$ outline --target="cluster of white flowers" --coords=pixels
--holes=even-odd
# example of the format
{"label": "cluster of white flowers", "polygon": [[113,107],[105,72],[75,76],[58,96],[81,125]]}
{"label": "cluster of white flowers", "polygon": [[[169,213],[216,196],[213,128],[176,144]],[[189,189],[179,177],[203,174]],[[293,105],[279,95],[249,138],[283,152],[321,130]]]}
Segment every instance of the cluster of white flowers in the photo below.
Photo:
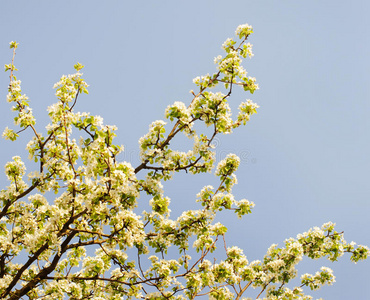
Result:
{"label": "cluster of white flowers", "polygon": [[204,92],[202,97],[196,97],[193,101],[191,105],[191,109],[193,116],[197,119],[201,119],[208,126],[215,125],[217,132],[224,133],[230,133],[232,129],[233,121],[231,118],[231,110],[229,104],[227,103],[225,95],[220,92],[215,93],[209,92]]}
{"label": "cluster of white flowers", "polygon": [[191,130],[193,124],[191,119],[190,112],[187,108],[183,102],[177,101],[172,105],[167,107],[165,111],[165,116],[166,118],[171,120],[172,121],[177,118],[180,123],[180,126],[185,126],[186,130]]}
{"label": "cluster of white flowers", "polygon": [[[32,110],[29,106],[28,97],[24,94],[22,95],[21,85],[21,81],[16,79],[12,72],[11,74],[11,81],[8,88],[7,101],[16,104],[12,107],[12,111],[18,112],[14,119],[14,123],[24,129],[31,126],[35,125],[36,121],[33,115]],[[7,127],[3,133],[3,137],[12,141],[15,141],[18,135],[15,131]],[[11,70],[11,72],[17,70],[13,64],[5,65],[5,71]],[[11,48],[16,48],[18,44],[14,42],[11,42]]]}
{"label": "cluster of white flowers", "polygon": [[24,162],[23,162],[19,156],[16,156],[12,157],[12,159],[13,161],[6,163],[5,168],[5,173],[7,177],[10,181],[15,181],[19,180],[25,175],[26,169]]}
{"label": "cluster of white flowers", "polygon": [[82,73],[78,72],[77,73],[65,76],[65,75],[62,76],[59,82],[55,83],[53,87],[56,91],[55,94],[58,99],[63,103],[67,103],[73,101],[80,90],[87,91],[88,86],[85,81],[81,80]]}
{"label": "cluster of white flowers", "polygon": [[239,113],[237,119],[237,120],[234,126],[238,126],[242,123],[243,125],[247,124],[245,123],[250,120],[250,116],[256,113],[257,113],[257,108],[259,108],[259,106],[255,103],[248,99],[246,102],[242,102],[239,106]]}
{"label": "cluster of white flowers", "polygon": [[[239,247],[220,247],[228,228],[220,222],[219,212],[225,210],[234,211],[238,218],[250,213],[255,204],[245,199],[236,201],[231,188],[238,182],[235,173],[241,161],[235,154],[230,154],[217,165],[214,173],[220,179],[217,187],[206,185],[197,195],[198,209],[184,211],[178,218],[171,219],[171,205],[176,205],[176,200],[165,196],[163,181],[170,180],[176,172],[183,171],[196,174],[214,170],[215,151],[212,145],[217,134],[230,134],[233,129],[246,123],[257,111],[258,105],[249,100],[240,104],[238,118],[232,121],[229,100],[233,85],[252,93],[259,88],[254,77],[248,77],[241,58],[252,57],[252,45],[245,42],[254,29],[246,23],[237,28],[236,33],[241,40],[239,47],[234,39],[227,39],[223,46],[226,56],[216,56],[217,73],[198,77],[193,80],[199,89],[188,107],[179,100],[166,108],[165,116],[174,127],[166,133],[166,122],[159,120],[152,123],[147,134],[140,139],[141,163],[136,169],[128,162],[119,162],[117,155],[123,151],[123,146],[114,145],[116,127],[104,125],[102,117],[73,111],[78,95],[89,92],[80,72],[83,66],[78,63],[74,66],[77,73],[63,77],[55,86],[58,102],[48,107],[48,113],[51,120],[45,136],[38,132],[27,97],[21,93],[20,81],[12,74],[16,69],[12,62],[4,68],[12,73],[7,101],[14,103],[15,124],[24,129],[30,127],[35,135],[27,145],[30,160],[38,164],[38,169],[27,174],[29,183],[25,183],[26,168],[20,157],[16,156],[4,168],[11,185],[0,191],[0,248],[1,256],[0,281],[0,298],[5,300],[27,297],[31,299],[77,299],[92,298],[96,300],[111,299],[193,299],[198,296],[208,295],[210,299],[240,299],[250,287],[259,288],[265,299],[312,299],[303,293],[304,286],[314,289],[336,281],[331,269],[323,268],[314,275],[304,274],[301,278],[301,285],[292,289],[286,286],[297,276],[296,264],[305,256],[312,258],[326,257],[333,262],[346,252],[351,253],[351,260],[355,262],[367,258],[370,252],[368,247],[345,242],[342,235],[334,230],[334,224],[330,222],[285,241],[282,247],[272,244],[263,259],[250,262]],[[189,151],[172,150],[170,144],[180,132],[187,135],[193,144]],[[204,122],[207,133],[197,134],[193,128],[195,122]],[[7,127],[2,136],[14,141],[19,134]],[[210,254],[223,249],[225,257],[209,260]],[[228,92],[209,92],[221,82]],[[83,135],[78,142],[74,136],[77,128]],[[146,194],[143,203],[137,203],[141,194]],[[16,49],[18,43],[12,42],[10,47]],[[149,259],[150,265],[143,261],[144,256]],[[146,204],[149,211],[140,211]],[[191,245],[195,251],[188,255]]]}
{"label": "cluster of white flowers", "polygon": [[103,258],[104,254],[104,252],[100,250],[96,250],[95,256],[88,256],[84,258],[83,263],[83,268],[80,273],[87,277],[93,277],[110,269],[110,261],[108,261]]}
{"label": "cluster of white flowers", "polygon": [[10,89],[11,89],[7,95],[7,100],[9,103],[14,102],[22,102],[28,100],[28,98],[26,95],[22,95],[21,92],[22,92],[21,87],[21,81],[19,80],[14,80],[11,82]]}
{"label": "cluster of white flowers", "polygon": [[246,70],[240,65],[242,61],[242,60],[239,56],[239,55],[238,51],[232,50],[230,50],[227,56],[218,63],[218,69],[222,71],[227,75],[233,74],[234,76],[245,77],[247,74]]}
{"label": "cluster of white flowers", "polygon": [[233,49],[233,46],[237,43],[231,38],[227,38],[225,42],[222,44],[222,48],[227,52],[231,50],[229,49]]}
{"label": "cluster of white flowers", "polygon": [[301,276],[301,280],[302,284],[309,286],[311,290],[315,290],[320,288],[325,284],[332,285],[335,281],[335,276],[333,275],[333,271],[329,268],[325,267],[321,267],[320,271],[318,271],[313,275],[306,273]]}
{"label": "cluster of white flowers", "polygon": [[208,74],[205,75],[201,76],[197,76],[197,77],[193,79],[193,83],[200,87],[201,89],[212,88],[218,85],[218,81],[216,78],[216,74],[215,74],[212,76]]}
{"label": "cluster of white flowers", "polygon": [[244,44],[242,49],[240,50],[241,54],[242,57],[245,58],[247,57],[252,58],[254,55],[252,51],[252,47],[253,45],[249,43],[245,44]]}
{"label": "cluster of white flowers", "polygon": [[7,127],[6,127],[2,135],[3,138],[13,141],[18,137],[18,135],[14,130],[10,129]]}
{"label": "cluster of white flowers", "polygon": [[160,148],[161,144],[160,144],[164,137],[166,121],[158,120],[151,123],[149,127],[149,132],[144,136],[139,139],[140,153],[141,158],[144,163],[148,159],[152,164],[156,155],[160,156],[162,149]]}
{"label": "cluster of white flowers", "polygon": [[226,158],[219,162],[219,164],[218,164],[215,172],[216,176],[228,176],[232,174],[236,171],[240,164],[240,159],[237,155],[233,154],[228,154]]}
{"label": "cluster of white flowers", "polygon": [[15,125],[20,125],[20,127],[26,127],[30,125],[34,125],[35,123],[35,119],[32,113],[32,109],[28,107],[27,111],[24,111],[24,110],[19,113],[18,117],[14,118],[15,122],[14,121]]}
{"label": "cluster of white flowers", "polygon": [[238,26],[235,32],[235,33],[241,40],[244,37],[248,37],[249,35],[253,33],[253,27],[251,25],[247,24],[243,24]]}

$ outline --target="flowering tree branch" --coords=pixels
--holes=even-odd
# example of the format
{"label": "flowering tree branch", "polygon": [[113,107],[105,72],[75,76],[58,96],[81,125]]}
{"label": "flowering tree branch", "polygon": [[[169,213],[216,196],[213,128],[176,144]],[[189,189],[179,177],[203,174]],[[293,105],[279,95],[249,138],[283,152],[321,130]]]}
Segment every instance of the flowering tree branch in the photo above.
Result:
{"label": "flowering tree branch", "polygon": [[[234,88],[240,87],[252,94],[258,89],[255,77],[248,77],[241,60],[253,56],[251,44],[246,41],[253,32],[252,27],[245,23],[236,29],[239,42],[228,38],[222,46],[225,53],[215,58],[216,73],[197,77],[193,81],[199,91],[191,91],[193,98],[188,106],[179,101],[167,107],[164,120],[157,120],[150,125],[148,133],[139,140],[141,163],[135,168],[128,162],[120,162],[116,157],[124,148],[114,144],[116,126],[105,126],[101,117],[75,111],[80,96],[88,93],[88,86],[82,77],[82,64],[75,64],[76,73],[62,77],[54,86],[58,102],[48,107],[50,122],[46,127],[46,136],[38,129],[27,96],[22,94],[21,83],[15,76],[14,58],[18,43],[10,42],[13,53],[12,62],[4,67],[10,74],[7,99],[13,106],[15,124],[21,128],[17,131],[6,128],[2,136],[14,142],[22,132],[30,127],[34,136],[27,145],[29,159],[35,163],[36,171],[26,173],[25,165],[18,155],[5,165],[5,172],[10,184],[0,191],[0,299],[133,299],[192,299],[206,295],[213,299],[240,299],[248,294],[249,287],[259,288],[259,295],[265,299],[311,299],[302,288],[317,289],[326,284],[332,284],[335,278],[330,269],[324,267],[315,274],[302,274],[300,285],[288,287],[297,275],[296,266],[304,255],[313,259],[325,257],[333,262],[347,252],[354,262],[368,258],[368,247],[345,242],[342,232],[336,232],[333,224],[329,222],[285,241],[283,246],[272,245],[262,260],[249,262],[241,249],[227,246],[225,242],[226,227],[214,219],[223,210],[231,210],[240,218],[250,213],[255,204],[245,199],[236,200],[231,190],[237,182],[235,174],[241,161],[235,154],[229,154],[215,166],[215,150],[212,143],[217,135],[226,134],[247,123],[259,107],[249,99],[239,105],[237,117],[233,120],[229,103]],[[184,211],[178,218],[170,218],[171,200],[165,196],[162,183],[181,171],[194,174],[214,171],[219,180],[218,187],[206,186],[197,194],[194,210]],[[194,143],[187,153],[170,148],[170,143],[183,133]],[[141,194],[149,195],[150,199],[147,211],[139,211],[137,205]],[[211,258],[222,237],[224,251],[216,258]],[[173,124],[166,135],[166,122]],[[194,124],[205,125],[196,130]],[[211,133],[206,133],[205,127],[211,128]],[[172,249],[179,252],[174,258]]]}

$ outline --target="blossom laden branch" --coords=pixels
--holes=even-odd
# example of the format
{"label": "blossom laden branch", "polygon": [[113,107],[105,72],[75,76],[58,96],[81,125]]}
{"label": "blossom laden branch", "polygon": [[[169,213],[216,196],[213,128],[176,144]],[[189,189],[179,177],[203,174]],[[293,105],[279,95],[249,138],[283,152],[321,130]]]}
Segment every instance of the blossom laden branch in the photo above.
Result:
{"label": "blossom laden branch", "polygon": [[[2,136],[13,141],[29,126],[35,135],[27,145],[29,159],[35,163],[38,171],[27,173],[24,162],[18,155],[4,167],[10,185],[0,192],[0,294],[2,299],[98,299],[192,299],[207,295],[215,299],[240,299],[248,293],[248,287],[259,288],[259,295],[271,300],[284,299],[309,299],[302,288],[316,289],[326,284],[332,284],[335,278],[330,269],[324,267],[315,274],[303,274],[299,286],[289,288],[292,279],[297,277],[296,266],[304,256],[314,259],[325,257],[333,262],[346,253],[350,253],[353,262],[368,258],[369,249],[365,246],[345,242],[342,232],[336,232],[331,222],[285,241],[283,247],[271,246],[262,261],[250,261],[239,247],[227,247],[225,242],[226,226],[215,221],[222,210],[234,211],[239,218],[252,212],[254,203],[245,199],[236,201],[231,191],[237,180],[235,173],[241,161],[235,154],[229,154],[215,166],[215,150],[211,143],[217,135],[228,134],[249,121],[251,116],[257,113],[258,105],[249,99],[239,104],[237,118],[233,119],[230,103],[234,89],[239,87],[252,94],[259,88],[255,78],[248,75],[242,64],[244,58],[253,57],[252,46],[247,40],[254,31],[249,24],[239,25],[236,32],[240,42],[228,38],[222,46],[225,53],[215,58],[216,73],[196,77],[193,81],[198,91],[191,91],[193,97],[188,105],[178,100],[166,108],[165,117],[170,126],[163,120],[157,120],[150,125],[148,133],[139,140],[141,163],[135,168],[128,162],[121,162],[117,157],[125,148],[114,143],[116,127],[105,125],[101,117],[75,111],[79,98],[88,93],[88,86],[82,77],[83,66],[79,63],[74,66],[76,73],[62,77],[54,86],[57,102],[48,107],[50,122],[46,127],[47,135],[43,136],[35,127],[36,121],[32,113],[27,96],[22,95],[21,83],[15,76],[14,60],[17,43],[12,42],[13,55],[11,63],[5,66],[5,70],[11,72],[7,100],[14,104],[15,124],[21,128],[17,131],[6,128]],[[213,171],[219,180],[218,187],[206,186],[196,196],[197,207],[184,212],[175,219],[171,217],[171,199],[164,194],[163,181],[171,180],[175,173],[180,171],[195,174]],[[170,144],[182,134],[188,137],[194,145],[186,152],[175,150]],[[146,211],[139,212],[138,203],[141,194],[145,194],[150,198]],[[221,236],[224,245],[217,247]],[[174,258],[173,249],[179,253]]]}

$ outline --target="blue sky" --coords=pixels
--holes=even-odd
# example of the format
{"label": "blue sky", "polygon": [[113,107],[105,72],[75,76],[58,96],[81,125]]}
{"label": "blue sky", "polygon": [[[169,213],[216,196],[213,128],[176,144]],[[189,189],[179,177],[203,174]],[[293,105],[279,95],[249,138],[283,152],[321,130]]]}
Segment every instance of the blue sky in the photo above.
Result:
{"label": "blue sky", "polygon": [[[117,143],[125,145],[126,151],[121,157],[138,165],[138,139],[145,134],[151,121],[164,118],[164,109],[176,100],[189,103],[193,77],[214,72],[213,58],[222,52],[220,47],[226,38],[234,35],[235,27],[246,22],[253,25],[255,33],[250,37],[255,56],[244,64],[250,76],[255,76],[261,88],[252,96],[236,91],[232,101],[235,107],[248,97],[260,105],[260,109],[247,126],[217,140],[218,159],[232,152],[242,157],[242,163],[237,173],[239,184],[234,190],[236,198],[246,198],[257,203],[253,213],[240,221],[235,221],[232,215],[224,214],[223,221],[230,226],[227,242],[242,247],[250,260],[262,258],[269,245],[282,242],[287,238],[329,221],[337,223],[337,230],[344,230],[346,240],[370,245],[370,173],[370,88],[370,39],[370,3],[364,0],[342,1],[284,1],[247,0],[229,1],[90,1],[4,1],[0,3],[2,14],[0,22],[0,61],[7,64],[12,56],[7,44],[12,40],[20,42],[16,63],[24,92],[28,95],[40,126],[47,123],[46,107],[56,101],[52,87],[62,74],[72,73],[74,64],[78,61],[85,65],[84,76],[89,85],[90,95],[82,97],[77,109],[102,116],[106,123],[119,126]],[[302,272],[312,272],[322,265],[332,268],[337,277],[335,285],[312,295],[329,300],[354,299],[370,299],[370,292],[367,286],[370,281],[369,262],[350,264],[348,255],[335,264],[325,261],[303,261]],[[193,206],[195,195],[204,184],[215,182],[213,175],[196,178],[178,174],[172,184],[166,184],[166,192],[172,199],[174,214]],[[13,121],[6,98],[9,74],[1,73],[0,78],[2,101],[0,105],[0,123],[2,130]],[[0,163],[4,165],[15,153],[24,156],[26,137],[13,144],[2,139]],[[1,182],[5,183],[5,176],[1,176]]]}

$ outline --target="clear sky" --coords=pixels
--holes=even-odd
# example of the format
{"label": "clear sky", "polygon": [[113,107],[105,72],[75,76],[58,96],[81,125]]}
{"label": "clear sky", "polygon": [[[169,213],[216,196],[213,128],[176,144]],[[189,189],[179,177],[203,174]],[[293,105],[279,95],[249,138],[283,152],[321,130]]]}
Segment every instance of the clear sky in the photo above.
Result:
{"label": "clear sky", "polygon": [[[145,134],[151,121],[164,118],[164,109],[176,100],[189,103],[193,77],[214,72],[213,58],[222,52],[220,46],[227,37],[231,37],[239,24],[248,23],[253,25],[255,33],[249,39],[254,46],[255,56],[244,64],[250,76],[255,76],[261,88],[253,95],[234,93],[234,106],[248,97],[260,105],[260,109],[247,126],[217,140],[218,159],[231,152],[241,156],[242,162],[237,173],[239,183],[234,190],[236,198],[246,198],[257,203],[253,213],[239,222],[226,213],[222,220],[230,226],[226,242],[242,247],[250,260],[261,259],[272,242],[281,244],[285,239],[329,221],[337,223],[337,230],[344,230],[346,240],[370,245],[370,117],[370,38],[370,2],[365,0],[339,1],[255,0],[221,1],[215,0],[161,1],[105,1],[86,0],[82,1],[0,1],[0,64],[10,63],[11,53],[8,43],[13,39],[20,43],[16,59],[23,90],[28,95],[40,126],[47,123],[46,107],[56,101],[52,87],[62,74],[74,73],[73,66],[77,61],[85,65],[84,76],[89,86],[90,95],[82,97],[77,109],[102,116],[106,123],[119,126],[117,144],[125,144],[126,152],[120,157],[138,165],[138,139]],[[300,272],[313,272],[323,265],[332,268],[337,278],[335,285],[312,295],[329,300],[370,299],[370,262],[350,263],[348,255],[337,262],[304,260]],[[172,198],[174,216],[183,209],[193,207],[195,195],[204,184],[215,182],[214,176],[195,178],[179,174],[171,185],[166,183],[166,194]],[[0,132],[13,121],[9,105],[5,100],[9,75],[3,72],[0,76],[1,97],[0,110]],[[2,139],[0,162],[3,166],[15,154],[25,157],[25,138],[14,143]],[[5,174],[0,181],[5,184]]]}

